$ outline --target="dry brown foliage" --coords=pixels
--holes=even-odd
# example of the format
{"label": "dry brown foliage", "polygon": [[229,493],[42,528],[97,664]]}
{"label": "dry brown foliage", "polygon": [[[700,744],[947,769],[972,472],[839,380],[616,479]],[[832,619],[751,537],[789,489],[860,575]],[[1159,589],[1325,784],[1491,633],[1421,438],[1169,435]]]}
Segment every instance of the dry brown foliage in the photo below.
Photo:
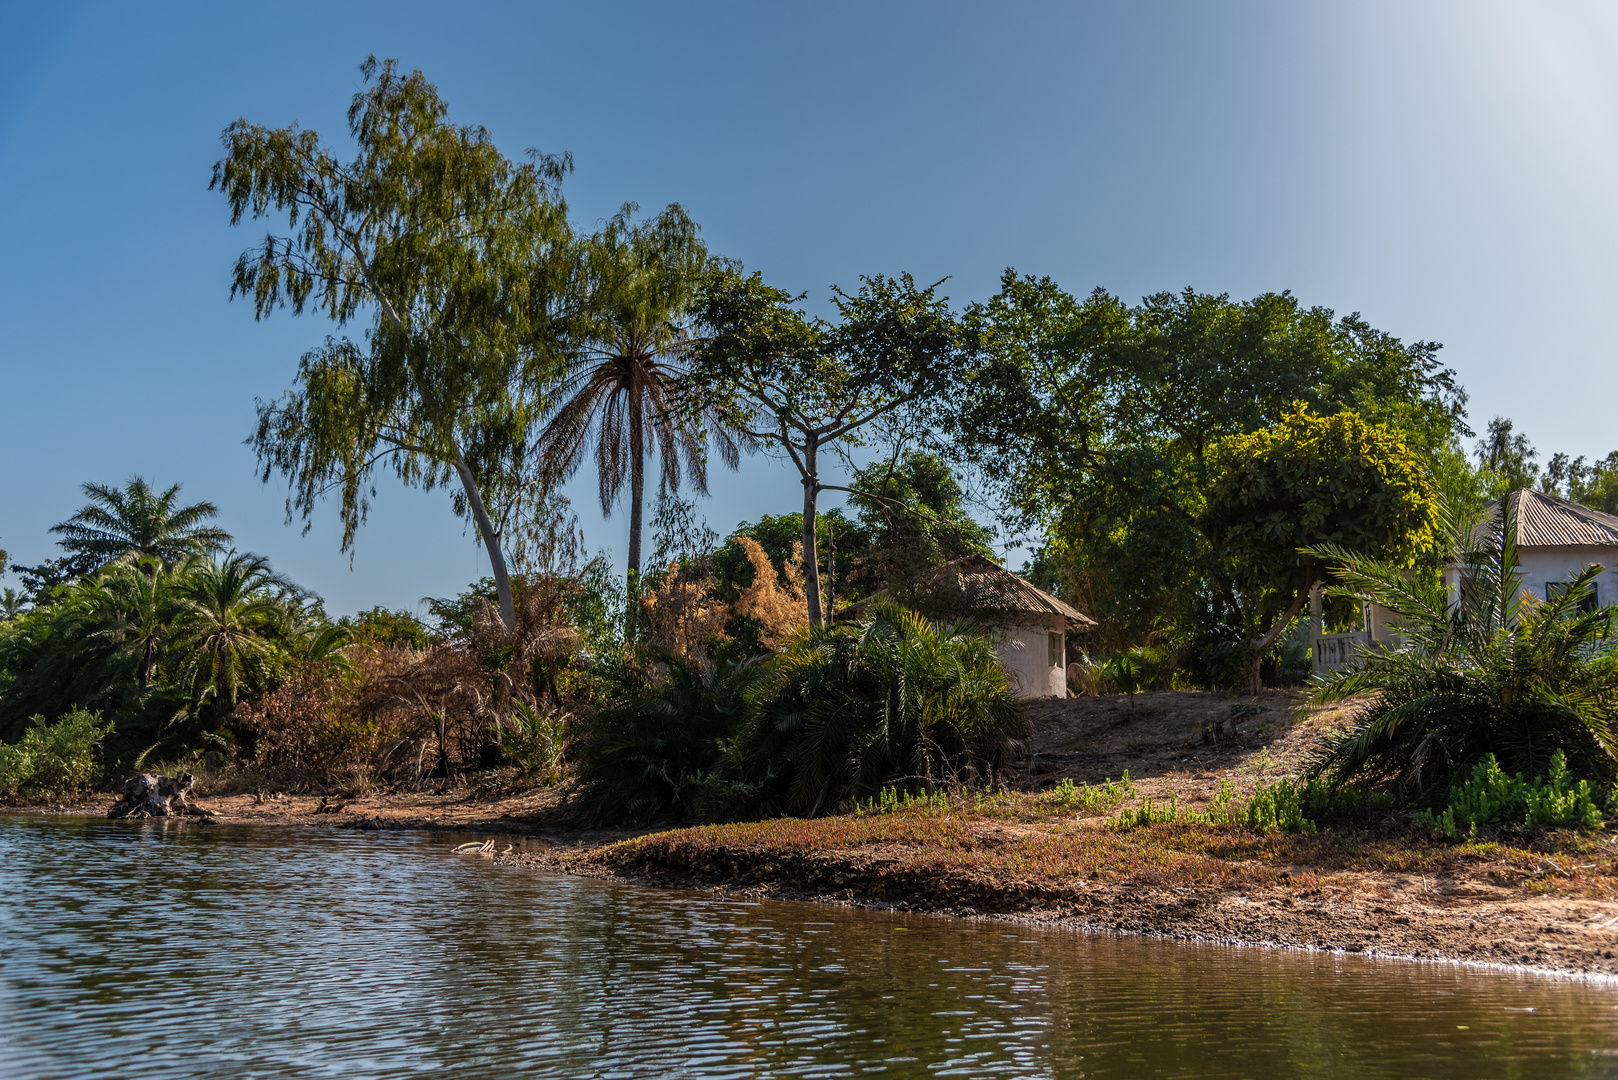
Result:
{"label": "dry brown foliage", "polygon": [[787,585],[783,587],[767,554],[759,543],[751,537],[739,536],[735,540],[742,548],[754,569],[754,581],[741,593],[733,607],[735,615],[752,618],[760,626],[760,641],[772,650],[778,650],[795,633],[808,625],[808,619],[803,567],[803,551],[801,543],[795,544],[792,558],[787,561],[784,570]]}
{"label": "dry brown foliage", "polygon": [[716,596],[717,584],[708,570],[708,560],[695,560],[683,567],[672,562],[660,581],[641,598],[646,629],[653,645],[699,665],[705,671],[711,671],[713,664],[711,646],[730,639],[724,629],[731,616],[731,607]]}
{"label": "dry brown foliage", "polygon": [[417,649],[385,647],[367,643],[351,646],[348,663],[308,665],[272,692],[238,709],[238,722],[254,736],[254,768],[267,779],[289,787],[326,789],[364,778],[411,782],[457,774],[498,758],[501,735],[519,703],[542,715],[578,707],[558,681],[581,644],[579,632],[565,622],[569,580],[535,573],[515,582],[517,626],[508,631],[494,603],[484,603],[474,614],[470,630],[460,639]]}
{"label": "dry brown foliage", "polygon": [[409,663],[410,649],[370,649],[357,652],[351,668],[325,663],[309,664],[291,674],[278,688],[255,701],[241,703],[235,715],[240,726],[253,735],[255,771],[278,784],[296,788],[328,789],[377,773],[378,762],[409,741],[419,726],[406,711],[366,709],[361,703],[369,687],[392,677],[396,670]]}

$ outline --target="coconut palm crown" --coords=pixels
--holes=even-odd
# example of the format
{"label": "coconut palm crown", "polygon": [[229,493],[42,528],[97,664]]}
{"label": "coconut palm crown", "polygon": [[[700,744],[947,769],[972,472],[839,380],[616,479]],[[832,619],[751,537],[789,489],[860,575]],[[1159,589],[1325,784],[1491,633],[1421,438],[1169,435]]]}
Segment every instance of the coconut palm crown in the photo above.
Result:
{"label": "coconut palm crown", "polygon": [[177,505],[181,485],[175,484],[159,494],[143,477],[135,476],[121,488],[90,482],[81,487],[89,503],[65,521],[49,530],[62,537],[58,545],[98,567],[126,555],[154,557],[171,566],[187,557],[225,551],[232,537],[224,530],[206,523],[220,512],[215,504],[206,501],[184,506]]}
{"label": "coconut palm crown", "polygon": [[592,304],[561,385],[557,405],[537,443],[552,481],[564,481],[576,471],[593,446],[603,512],[609,514],[628,483],[630,519],[628,571],[632,583],[640,572],[646,457],[658,457],[662,485],[677,491],[683,476],[706,494],[706,444],[711,436],[727,466],[736,467],[741,444],[707,409],[694,416],[681,408],[683,357],[688,339],[686,327],[703,272],[711,260],[693,222],[677,204],[647,222],[632,224],[635,204],[627,204],[590,242],[586,262]]}

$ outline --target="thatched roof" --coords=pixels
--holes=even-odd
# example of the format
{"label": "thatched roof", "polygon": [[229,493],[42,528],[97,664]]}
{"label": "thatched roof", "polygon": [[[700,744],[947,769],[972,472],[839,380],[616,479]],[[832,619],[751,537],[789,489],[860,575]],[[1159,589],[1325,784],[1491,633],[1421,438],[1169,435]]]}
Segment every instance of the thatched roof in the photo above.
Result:
{"label": "thatched roof", "polygon": [[[1618,546],[1618,517],[1545,493],[1524,489],[1510,494],[1517,521],[1516,543],[1519,547]],[[1485,506],[1485,520],[1479,527],[1480,540],[1498,518],[1501,500],[1495,500]]]}
{"label": "thatched roof", "polygon": [[[1095,621],[1063,601],[979,555],[971,555],[944,564],[927,575],[923,588],[943,606],[974,616],[1013,616],[1021,614],[1055,615],[1065,620],[1069,629],[1081,629],[1096,626]],[[876,596],[836,611],[833,621],[857,620]]]}

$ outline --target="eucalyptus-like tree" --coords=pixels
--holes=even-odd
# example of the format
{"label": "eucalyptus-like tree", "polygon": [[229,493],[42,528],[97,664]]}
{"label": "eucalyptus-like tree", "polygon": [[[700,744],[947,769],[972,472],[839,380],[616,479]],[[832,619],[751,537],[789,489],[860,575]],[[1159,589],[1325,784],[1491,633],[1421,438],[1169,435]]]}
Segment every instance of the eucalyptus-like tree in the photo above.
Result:
{"label": "eucalyptus-like tree", "polygon": [[503,620],[512,628],[515,614],[502,542],[504,522],[533,480],[526,472],[531,430],[561,369],[563,317],[574,278],[575,246],[559,188],[571,158],[538,155],[519,165],[502,156],[482,127],[451,124],[446,104],[419,71],[401,76],[394,61],[370,58],[360,67],[366,86],[352,98],[347,121],[357,152],[349,161],[298,124],[272,129],[239,119],[222,134],[227,155],[215,165],[211,186],[227,196],[233,225],[246,218],[283,217],[290,235],[270,235],[236,262],[230,295],[251,298],[260,319],[279,307],[322,312],[339,328],[360,320],[366,327],[359,340],[334,337],[302,358],[294,389],[276,402],[261,403],[253,444],[265,482],[278,471],[291,482],[287,510],[309,522],[317,500],[334,489],[340,492],[344,551],[367,516],[377,465],[387,463],[402,482],[430,489],[458,478],[453,510],[472,519],[490,560]]}
{"label": "eucalyptus-like tree", "polygon": [[143,477],[136,475],[119,488],[90,481],[81,486],[89,503],[68,519],[49,530],[63,538],[57,542],[88,571],[126,555],[154,558],[169,566],[192,555],[207,555],[225,550],[232,538],[227,531],[206,523],[220,513],[216,505],[207,501],[178,506],[179,483],[159,493]]}
{"label": "eucalyptus-like tree", "polygon": [[953,380],[978,343],[932,286],[918,289],[910,276],[863,278],[857,294],[834,290],[836,322],[806,315],[797,307],[802,300],[727,265],[711,273],[699,319],[702,336],[694,342],[691,382],[704,408],[715,410],[732,429],[792,462],[802,481],[804,571],[810,625],[822,625],[815,522],[818,495],[821,491],[854,489],[821,481],[821,452],[840,452],[879,439],[897,448],[910,438],[923,438],[932,426],[928,413],[946,406]]}
{"label": "eucalyptus-like tree", "polygon": [[538,440],[539,456],[556,481],[572,476],[593,446],[603,514],[609,514],[628,483],[630,520],[627,564],[631,611],[641,563],[646,458],[659,459],[661,486],[677,492],[684,474],[700,492],[707,491],[706,444],[710,435],[727,466],[736,467],[740,446],[719,412],[700,399],[689,411],[677,408],[687,380],[684,365],[690,339],[690,324],[711,259],[694,223],[680,206],[672,205],[648,222],[633,223],[634,204],[628,204],[588,243],[583,263],[589,302],[578,324],[576,350],[570,358],[556,409]]}

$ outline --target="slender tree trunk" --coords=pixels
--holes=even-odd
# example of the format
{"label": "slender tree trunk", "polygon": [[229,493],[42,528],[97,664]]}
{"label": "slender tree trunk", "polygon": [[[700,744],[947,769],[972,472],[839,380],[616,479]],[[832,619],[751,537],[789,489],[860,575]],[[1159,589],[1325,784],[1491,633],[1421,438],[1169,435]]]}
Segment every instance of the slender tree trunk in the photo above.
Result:
{"label": "slender tree trunk", "polygon": [[460,478],[481,537],[488,553],[495,581],[502,618],[508,631],[515,630],[516,621],[512,590],[501,544],[473,475],[461,452],[457,449],[454,466]]}
{"label": "slender tree trunk", "polygon": [[627,563],[628,605],[625,616],[625,638],[629,640],[638,603],[638,581],[640,577],[643,523],[644,467],[645,456],[643,419],[641,406],[642,390],[638,380],[629,389],[630,493],[630,532]]}
{"label": "slender tree trunk", "polygon": [[1313,582],[1313,566],[1306,563],[1304,581],[1285,613],[1254,643],[1254,652],[1248,671],[1248,692],[1255,695],[1261,691],[1261,667],[1264,654],[1300,611],[1303,603],[1311,594]]}
{"label": "slender tree trunk", "polygon": [[816,540],[816,506],[819,487],[817,472],[817,440],[811,433],[804,444],[803,477],[804,498],[802,542],[804,553],[804,575],[809,624],[813,629],[823,626],[823,614],[821,606]]}

